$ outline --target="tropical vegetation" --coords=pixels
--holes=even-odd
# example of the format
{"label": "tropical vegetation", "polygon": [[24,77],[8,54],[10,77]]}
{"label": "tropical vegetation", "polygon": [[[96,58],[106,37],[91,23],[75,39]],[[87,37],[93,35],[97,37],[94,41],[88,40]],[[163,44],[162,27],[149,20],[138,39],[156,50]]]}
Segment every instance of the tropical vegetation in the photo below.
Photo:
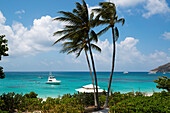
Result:
{"label": "tropical vegetation", "polygon": [[153,81],[159,85],[156,85],[157,88],[162,89],[166,89],[169,93],[170,91],[170,78],[168,78],[167,76],[163,76],[161,77],[157,77],[159,78]]}
{"label": "tropical vegetation", "polygon": [[[64,113],[62,112],[71,113],[80,113],[89,112],[88,109],[89,106],[94,106],[94,95],[92,94],[81,93],[77,94],[69,95],[71,94],[66,94],[59,98],[54,98],[48,97],[44,102],[42,98],[37,98],[38,94],[31,92],[27,94],[23,95],[24,94],[17,94],[13,93],[9,93],[0,95],[0,111],[1,113],[22,112],[33,112],[37,111],[44,113]],[[116,92],[112,93],[109,97],[109,101],[108,103],[110,110],[111,113],[127,113],[131,112],[142,113],[146,113],[150,112],[157,113],[169,113],[170,111],[170,102],[169,104],[170,93],[165,91],[161,91],[163,92],[154,92],[152,96],[146,96],[145,93],[137,92],[132,92],[121,94],[120,92]],[[106,96],[104,92],[103,94],[99,95],[99,100],[102,106],[103,104],[104,106]]]}
{"label": "tropical vegetation", "polygon": [[[6,53],[8,50],[7,44],[8,40],[4,39],[5,35],[0,35],[0,61],[3,55],[4,56],[8,56],[8,54]],[[3,71],[3,67],[0,66],[0,79],[6,78],[5,77],[5,75]]]}
{"label": "tropical vegetation", "polygon": [[112,81],[113,74],[115,65],[115,61],[116,47],[116,43],[114,43],[118,40],[119,36],[119,32],[118,29],[115,25],[116,23],[120,23],[121,21],[122,25],[124,25],[125,19],[123,18],[118,19],[118,15],[116,13],[116,7],[114,3],[108,2],[103,2],[99,3],[99,6],[101,6],[101,8],[97,8],[92,10],[94,11],[99,15],[96,17],[100,18],[100,17],[103,19],[96,21],[98,22],[97,25],[108,25],[98,33],[98,35],[102,35],[103,34],[111,28],[112,32],[113,47],[112,58],[112,65],[111,72],[110,76],[108,90],[106,91],[108,91],[105,103],[105,105],[103,106],[108,107],[108,101],[110,89]]}
{"label": "tropical vegetation", "polygon": [[[89,50],[90,54],[91,61],[94,75],[95,79],[96,91],[95,100],[97,104],[97,108],[100,109],[99,101],[98,96],[97,78],[94,60],[92,50],[91,50],[92,48],[97,50],[100,51],[101,51],[99,47],[91,43],[92,41],[96,41],[97,43],[97,36],[93,29],[91,28],[95,27],[98,19],[94,19],[94,15],[93,11],[89,16],[89,13],[87,5],[84,0],[82,0],[82,4],[81,4],[78,2],[76,2],[76,9],[72,9],[74,10],[71,12],[59,11],[59,13],[63,14],[63,17],[58,17],[53,20],[55,20],[70,23],[67,25],[65,25],[64,29],[56,32],[55,31],[54,35],[62,35],[54,44],[58,43],[58,42],[67,40],[67,42],[64,42],[62,52],[73,53],[73,52],[77,53],[77,57],[79,56],[82,50],[84,50],[90,71],[92,74],[90,64],[88,58],[87,50]],[[93,80],[93,75],[92,77],[92,82]],[[93,83],[94,85],[94,82]]]}

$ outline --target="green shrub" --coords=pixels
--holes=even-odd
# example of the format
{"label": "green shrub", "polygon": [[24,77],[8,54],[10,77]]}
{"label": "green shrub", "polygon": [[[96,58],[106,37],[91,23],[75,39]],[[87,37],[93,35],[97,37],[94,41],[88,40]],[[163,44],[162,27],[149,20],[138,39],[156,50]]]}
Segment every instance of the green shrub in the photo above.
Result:
{"label": "green shrub", "polygon": [[106,98],[106,95],[103,95],[99,96],[99,102],[101,106],[103,106],[105,102]]}
{"label": "green shrub", "polygon": [[169,93],[164,91],[165,92],[158,93],[154,93],[153,96],[147,97],[149,96],[142,96],[132,97],[125,100],[123,100],[117,103],[112,105],[111,107],[110,105],[110,112],[112,113],[116,112],[120,113],[131,112],[135,112],[137,113],[142,112],[146,113],[150,112],[157,113],[166,113],[170,112],[170,105],[169,101],[170,95]]}
{"label": "green shrub", "polygon": [[167,76],[163,76],[162,77],[158,77],[159,79],[157,81],[157,79],[153,81],[159,85],[156,85],[156,87],[160,89],[165,89],[170,92],[170,80]]}
{"label": "green shrub", "polygon": [[30,92],[28,95],[27,92],[24,96],[28,98],[37,98],[38,94],[37,94],[34,92]]}
{"label": "green shrub", "polygon": [[3,93],[0,97],[0,101],[1,99],[4,103],[1,108],[2,111],[12,111],[10,112],[14,111],[14,105],[13,107],[14,103],[14,97],[15,93],[14,92],[12,93],[6,93],[8,94]]}

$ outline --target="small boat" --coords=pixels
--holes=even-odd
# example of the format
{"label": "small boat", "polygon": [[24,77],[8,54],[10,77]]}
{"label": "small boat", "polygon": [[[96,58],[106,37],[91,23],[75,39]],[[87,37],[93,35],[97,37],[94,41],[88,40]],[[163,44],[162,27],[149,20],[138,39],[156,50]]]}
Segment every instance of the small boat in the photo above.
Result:
{"label": "small boat", "polygon": [[42,77],[37,77],[40,79],[42,79]]}
{"label": "small boat", "polygon": [[48,78],[48,82],[47,80],[46,84],[52,84],[59,85],[61,82],[62,81],[56,80],[54,76],[49,76]]}
{"label": "small boat", "polygon": [[126,74],[129,72],[126,71],[122,73]]}

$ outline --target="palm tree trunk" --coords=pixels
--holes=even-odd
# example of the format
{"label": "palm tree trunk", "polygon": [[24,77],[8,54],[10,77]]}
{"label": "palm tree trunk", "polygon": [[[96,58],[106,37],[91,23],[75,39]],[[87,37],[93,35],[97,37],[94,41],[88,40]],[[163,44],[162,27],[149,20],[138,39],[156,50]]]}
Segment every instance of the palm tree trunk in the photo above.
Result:
{"label": "palm tree trunk", "polygon": [[85,49],[85,53],[88,65],[90,72],[92,80],[94,92],[94,96],[95,106],[97,106],[97,103],[95,90],[94,83],[93,74],[92,73],[90,64],[87,52]]}
{"label": "palm tree trunk", "polygon": [[113,75],[114,70],[115,56],[115,51],[116,53],[115,48],[116,45],[115,44],[114,29],[113,26],[112,28],[113,42],[113,52],[112,63],[111,76],[110,74],[109,84],[108,88],[107,95],[105,102],[104,107],[108,107],[108,101],[110,89]]}
{"label": "palm tree trunk", "polygon": [[[92,63],[93,70],[95,78],[96,90],[96,95],[97,105],[97,109],[100,109],[99,99],[98,94],[98,90],[97,81],[97,77],[95,67],[93,56],[91,49],[90,41],[89,36],[87,36],[88,40],[89,49]],[[87,33],[88,35],[88,32]]]}

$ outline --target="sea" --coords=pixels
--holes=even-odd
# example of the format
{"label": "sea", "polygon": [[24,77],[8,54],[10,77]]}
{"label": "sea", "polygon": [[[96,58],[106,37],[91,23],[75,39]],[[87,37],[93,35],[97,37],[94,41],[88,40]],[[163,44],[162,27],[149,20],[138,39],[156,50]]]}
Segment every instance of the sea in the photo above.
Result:
{"label": "sea", "polygon": [[[56,79],[61,81],[61,85],[54,85],[46,84],[47,79],[48,81],[49,72],[7,72],[5,73],[6,77],[4,79],[0,79],[0,95],[4,93],[13,92],[23,94],[33,91],[39,95],[37,96],[41,98],[54,97],[59,97],[63,95],[68,93],[73,94],[78,92],[74,89],[76,89],[80,88],[85,85],[92,84],[92,80],[89,72],[51,72],[53,76],[55,76]],[[163,74],[163,73],[150,74],[147,72],[130,72],[126,74],[122,72],[114,72],[111,88],[112,93],[113,92],[119,92],[123,93],[135,91],[146,92],[150,93],[163,91],[155,87],[158,85],[152,81],[159,78],[158,77],[163,75],[166,76],[170,77],[170,73]],[[97,74],[98,86],[102,89],[108,90],[107,89],[109,81],[110,73],[110,72],[97,72]]]}

